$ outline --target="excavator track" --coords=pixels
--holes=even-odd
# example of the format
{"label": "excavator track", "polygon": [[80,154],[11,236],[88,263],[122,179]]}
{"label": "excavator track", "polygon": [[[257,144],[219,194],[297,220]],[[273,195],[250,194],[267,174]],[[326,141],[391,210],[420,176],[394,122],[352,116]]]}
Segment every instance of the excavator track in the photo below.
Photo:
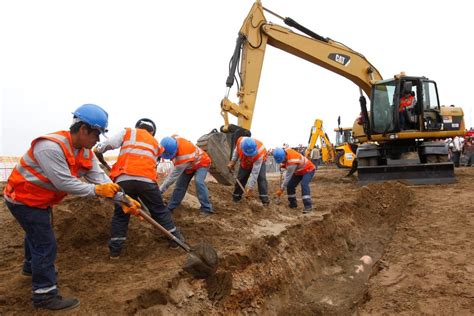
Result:
{"label": "excavator track", "polygon": [[456,181],[454,171],[454,166],[452,162],[446,162],[442,163],[407,164],[396,165],[370,166],[357,166],[358,178],[358,183],[361,185],[365,185],[369,183],[380,182],[392,180],[397,180],[411,184],[442,184],[455,183]]}

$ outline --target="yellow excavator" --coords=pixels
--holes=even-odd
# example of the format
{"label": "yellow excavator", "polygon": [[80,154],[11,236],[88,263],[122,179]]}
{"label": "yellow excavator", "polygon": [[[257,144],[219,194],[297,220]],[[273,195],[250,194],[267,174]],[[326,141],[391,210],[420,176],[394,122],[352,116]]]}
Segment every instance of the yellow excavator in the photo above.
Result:
{"label": "yellow excavator", "polygon": [[319,139],[321,144],[321,155],[322,161],[326,164],[335,163],[335,150],[333,145],[324,131],[322,126],[323,124],[322,120],[316,119],[311,129],[308,145],[305,152],[305,156],[309,158],[313,149],[314,149]]}
{"label": "yellow excavator", "polygon": [[[436,82],[425,77],[406,76],[402,73],[391,78],[384,80],[379,72],[364,56],[341,43],[318,34],[301,25],[291,18],[285,18],[263,7],[262,3],[258,0],[253,5],[238,34],[237,41],[229,66],[229,75],[226,80],[227,92],[221,103],[221,113],[224,119],[224,123],[219,132],[215,130],[199,139],[197,143],[210,154],[214,162],[210,171],[219,182],[225,184],[233,184],[233,178],[225,166],[237,137],[244,135],[250,135],[250,131],[265,52],[268,45],[275,47],[349,79],[359,87],[360,96],[359,100],[361,115],[354,123],[352,130],[354,140],[358,143],[354,167],[360,184],[399,179],[415,184],[436,183],[450,183],[455,181],[453,164],[448,161],[448,147],[438,139],[465,135],[465,128],[462,108],[453,106],[445,107],[440,104]],[[416,100],[412,108],[400,112],[400,98],[407,93],[411,93]],[[238,102],[232,102],[228,97],[236,77],[240,83],[237,94]],[[285,23],[290,28],[267,22],[264,12],[271,14]],[[238,125],[230,124],[229,114],[237,117]],[[369,107],[363,92],[371,99]]]}

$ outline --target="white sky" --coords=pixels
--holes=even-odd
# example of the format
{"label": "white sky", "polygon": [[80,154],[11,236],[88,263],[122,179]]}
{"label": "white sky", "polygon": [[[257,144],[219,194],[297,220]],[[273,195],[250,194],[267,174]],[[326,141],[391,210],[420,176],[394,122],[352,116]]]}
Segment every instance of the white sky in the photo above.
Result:
{"label": "white sky", "polygon": [[[92,1],[38,0],[0,1],[0,155],[21,155],[26,151],[32,139],[45,133],[68,128],[72,118],[71,112],[84,103],[96,103],[109,112],[109,133],[113,134],[124,127],[133,126],[138,118],[149,117],[158,124],[157,139],[176,133],[195,141],[202,135],[224,124],[220,112],[220,101],[224,95],[229,60],[233,51],[237,33],[254,0],[183,0],[179,1],[135,0]],[[473,125],[473,98],[469,96],[473,70],[471,51],[474,24],[469,1],[409,0],[388,1],[350,0],[328,1],[294,0],[267,0],[262,5],[282,16],[289,16],[320,35],[336,40],[364,54],[386,79],[403,70],[409,75],[424,76],[437,81],[441,104],[463,106],[467,128]],[[311,63],[269,46],[265,58],[252,128],[253,136],[263,141],[268,148],[287,143],[294,146],[307,143],[310,129],[316,117],[323,119],[325,129],[333,141],[338,114],[342,116],[342,126],[350,126],[359,112],[358,87],[348,80]],[[277,24],[285,24],[267,13],[267,19]],[[236,102],[235,86],[230,96]]]}

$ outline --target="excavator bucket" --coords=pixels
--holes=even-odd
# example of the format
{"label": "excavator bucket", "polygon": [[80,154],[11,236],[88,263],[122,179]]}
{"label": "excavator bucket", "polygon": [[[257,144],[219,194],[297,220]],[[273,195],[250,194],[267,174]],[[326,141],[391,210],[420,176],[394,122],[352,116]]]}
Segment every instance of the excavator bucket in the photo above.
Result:
{"label": "excavator bucket", "polygon": [[203,136],[198,139],[197,144],[200,148],[207,152],[211,158],[212,162],[211,166],[209,170],[211,174],[220,184],[227,185],[233,185],[235,181],[231,173],[230,174],[227,168],[227,165],[230,160],[231,150],[229,135],[221,132],[217,132],[217,130],[213,130],[213,131]]}
{"label": "excavator bucket", "polygon": [[233,174],[228,170],[227,166],[231,158],[231,152],[233,149],[238,138],[242,136],[250,137],[252,135],[250,131],[241,127],[231,124],[230,124],[226,133],[220,132],[214,129],[209,133],[199,138],[197,144],[200,148],[207,152],[211,158],[212,162],[209,172],[220,184],[227,185],[235,185],[235,180]]}
{"label": "excavator bucket", "polygon": [[453,183],[456,181],[454,173],[454,166],[452,162],[445,162],[441,163],[408,164],[376,166],[357,166],[358,178],[358,183],[361,185],[365,185],[369,183],[380,182],[392,180],[397,180],[417,185],[422,184],[442,184]]}

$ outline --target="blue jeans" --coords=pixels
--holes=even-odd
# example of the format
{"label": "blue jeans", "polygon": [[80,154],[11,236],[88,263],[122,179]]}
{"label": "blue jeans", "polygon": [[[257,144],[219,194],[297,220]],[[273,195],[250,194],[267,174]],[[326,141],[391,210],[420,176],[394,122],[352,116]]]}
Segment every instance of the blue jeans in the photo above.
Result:
{"label": "blue jeans", "polygon": [[399,113],[399,124],[400,130],[402,130],[406,129],[406,123],[405,114],[405,110],[404,110],[400,112]]}
{"label": "blue jeans", "polygon": [[[171,232],[176,230],[171,214],[163,201],[159,188],[157,184],[134,180],[127,180],[118,183],[129,196],[135,199],[140,198],[148,209],[149,209],[151,217],[166,229]],[[109,249],[111,254],[120,254],[127,237],[129,218],[130,220],[130,215],[125,213],[120,205],[116,204],[111,225],[111,237],[109,241]]]}
{"label": "blue jeans", "polygon": [[297,208],[296,192],[296,187],[301,181],[302,199],[305,209],[312,208],[311,193],[310,187],[310,183],[315,173],[315,170],[311,171],[302,175],[293,175],[289,182],[288,181],[287,190],[288,199],[291,208]]}
{"label": "blue jeans", "polygon": [[52,208],[43,209],[10,203],[6,200],[6,204],[12,214],[21,226],[25,232],[24,245],[25,255],[24,270],[28,272],[32,271],[32,290],[33,294],[32,298],[33,302],[40,302],[52,298],[58,294],[55,265],[57,249],[56,241],[51,221]]}
{"label": "blue jeans", "polygon": [[[259,194],[260,201],[264,204],[269,204],[268,190],[268,186],[266,176],[266,165],[267,164],[263,163],[257,178],[257,183]],[[251,174],[252,169],[246,169],[239,167],[237,178],[241,183],[245,187],[249,178]],[[234,200],[232,201],[237,202],[241,200],[243,192],[239,184],[237,182],[232,195]]]}
{"label": "blue jeans", "polygon": [[189,173],[184,172],[179,176],[176,182],[175,187],[170,200],[168,204],[168,208],[172,211],[181,203],[185,195],[190,182],[193,177],[195,177],[195,183],[198,199],[201,205],[201,211],[210,213],[213,212],[212,206],[209,199],[209,194],[207,186],[204,182],[208,172],[208,168],[203,167],[198,169],[193,173],[187,174]]}

